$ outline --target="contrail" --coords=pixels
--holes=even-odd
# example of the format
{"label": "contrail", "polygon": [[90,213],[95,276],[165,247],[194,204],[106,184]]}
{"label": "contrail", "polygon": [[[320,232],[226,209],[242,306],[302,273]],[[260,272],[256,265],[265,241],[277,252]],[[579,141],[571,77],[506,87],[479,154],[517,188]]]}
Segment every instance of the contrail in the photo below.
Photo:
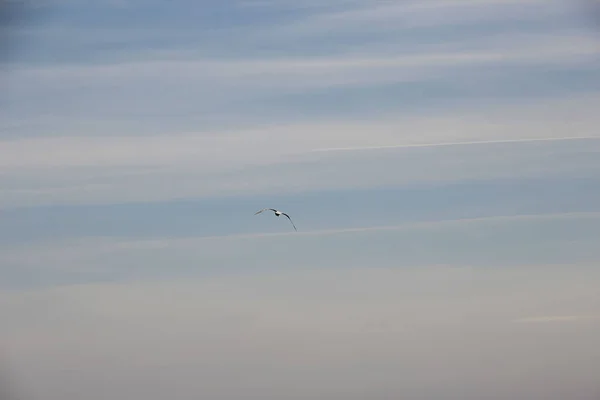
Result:
{"label": "contrail", "polygon": [[311,152],[322,152],[345,151],[376,150],[381,149],[403,148],[422,147],[431,147],[452,146],[475,145],[496,144],[511,143],[528,142],[551,141],[585,140],[598,140],[600,137],[594,136],[581,136],[579,137],[539,138],[513,139],[496,140],[486,141],[473,141],[457,142],[410,144],[395,145],[377,146],[355,147],[328,148],[314,149]]}

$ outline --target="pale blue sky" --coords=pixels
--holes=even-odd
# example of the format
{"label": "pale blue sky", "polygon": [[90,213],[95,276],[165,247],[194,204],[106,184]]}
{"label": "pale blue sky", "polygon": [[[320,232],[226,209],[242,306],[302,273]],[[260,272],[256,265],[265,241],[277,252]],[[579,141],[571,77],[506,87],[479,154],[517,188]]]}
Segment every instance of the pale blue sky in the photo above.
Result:
{"label": "pale blue sky", "polygon": [[[176,389],[178,398],[235,399],[481,399],[597,399],[600,338],[600,245],[600,37],[584,1],[540,0],[239,0],[235,1],[51,0],[15,3],[0,66],[0,317],[0,347],[15,389],[34,399],[163,399]],[[289,212],[300,232],[296,233],[286,219],[253,213],[266,206]]]}

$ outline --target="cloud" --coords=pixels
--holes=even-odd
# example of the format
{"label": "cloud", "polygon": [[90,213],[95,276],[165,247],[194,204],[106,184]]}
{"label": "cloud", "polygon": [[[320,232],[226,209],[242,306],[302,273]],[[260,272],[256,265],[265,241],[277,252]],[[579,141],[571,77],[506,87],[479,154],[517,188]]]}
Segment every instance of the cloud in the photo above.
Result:
{"label": "cloud", "polygon": [[[354,119],[359,112],[365,118],[386,118],[385,113],[404,114],[415,111],[433,115],[444,101],[449,108],[461,103],[489,102],[506,96],[506,89],[511,96],[534,96],[543,101],[548,94],[542,87],[551,86],[550,92],[557,92],[561,96],[595,91],[593,85],[584,86],[552,75],[551,71],[575,69],[571,76],[576,77],[597,54],[596,43],[584,35],[534,35],[512,34],[502,39],[480,40],[473,43],[457,42],[438,47],[422,46],[404,47],[400,56],[397,45],[381,44],[351,50],[338,48],[321,56],[315,54],[292,56],[288,53],[260,58],[255,54],[232,57],[180,53],[152,54],[137,60],[134,52],[120,63],[103,56],[103,64],[72,63],[21,65],[6,68],[7,81],[3,136],[107,136],[169,132],[170,135],[209,126],[221,131],[229,125],[281,124],[293,120],[310,128],[308,121],[331,119],[331,114]],[[529,82],[538,69],[553,82]],[[525,94],[520,86],[530,87]]]}
{"label": "cloud", "polygon": [[[71,239],[38,245],[35,252],[31,252],[29,244],[13,246],[3,249],[3,261],[8,262],[25,261],[26,264],[39,263],[39,254],[45,254],[41,258],[47,260],[52,258],[56,254],[64,254],[62,249],[66,249],[75,258],[90,251],[101,253],[131,249],[136,250],[170,248],[192,248],[206,242],[226,242],[242,240],[254,240],[263,241],[279,237],[326,236],[344,235],[359,233],[383,233],[387,231],[405,231],[449,227],[447,228],[485,223],[552,220],[571,219],[595,219],[600,217],[600,212],[565,212],[559,213],[524,214],[512,215],[499,215],[471,218],[445,219],[432,221],[404,223],[396,225],[361,226],[346,228],[314,229],[284,232],[233,234],[179,238],[141,239],[126,238],[120,239],[96,237],[92,239]],[[68,263],[72,260],[61,259],[61,263]]]}
{"label": "cloud", "polygon": [[[93,61],[126,63],[139,59],[161,58],[171,60],[175,58],[232,59],[241,64],[244,57],[252,58],[266,54],[280,57],[317,54],[332,55],[376,53],[385,48],[395,55],[426,50],[443,52],[447,50],[468,49],[471,42],[485,42],[481,49],[491,48],[500,36],[508,45],[523,44],[522,40],[510,40],[515,33],[515,23],[524,25],[517,32],[541,33],[558,41],[563,37],[586,34],[570,25],[566,27],[569,17],[568,9],[559,1],[528,0],[521,2],[497,1],[404,1],[400,2],[378,1],[334,1],[313,3],[263,2],[263,6],[277,9],[257,11],[239,6],[248,3],[240,2],[227,5],[222,9],[214,5],[205,7],[199,17],[208,19],[192,25],[181,21],[190,22],[190,10],[197,10],[192,3],[175,4],[162,8],[140,3],[128,7],[139,10],[140,22],[134,26],[125,22],[117,14],[111,15],[106,3],[97,9],[106,13],[105,18],[115,21],[108,27],[76,20],[74,26],[65,27],[49,26],[18,30],[32,43],[40,42],[40,47],[52,47],[51,51],[37,50],[37,55],[50,64],[65,64],[61,59],[87,64]],[[214,9],[234,15],[231,21],[219,20],[216,24],[209,18]],[[158,26],[154,21],[158,12],[169,13]],[[494,21],[502,28],[486,32],[485,27]],[[457,25],[472,32],[466,35],[458,29],[451,30]],[[531,26],[540,20],[544,20],[545,26]],[[431,41],[431,33],[443,40]],[[238,16],[249,14],[238,23]],[[415,31],[414,26],[428,28]],[[260,22],[252,23],[252,18],[258,18]]]}
{"label": "cloud", "polygon": [[[321,4],[321,10],[300,18],[290,24],[275,28],[276,36],[284,35],[295,36],[334,35],[342,33],[351,34],[373,32],[407,31],[411,28],[420,27],[438,28],[446,26],[469,25],[493,21],[538,20],[561,14],[564,10],[558,2],[541,0],[516,1],[512,0],[483,0],[477,1],[449,0],[434,0],[426,2],[416,1],[391,2],[387,1],[337,1]],[[277,7],[291,4],[287,2],[274,1],[257,3],[263,6]],[[245,4],[258,4],[251,1]],[[301,7],[306,8],[310,3]]]}
{"label": "cloud", "polygon": [[[28,205],[170,200],[188,197],[357,187],[431,180],[481,178],[486,171],[491,177],[515,174],[518,167],[492,162],[488,171],[474,169],[476,155],[471,155],[471,172],[446,158],[419,164],[420,173],[401,159],[377,164],[360,154],[310,153],[316,149],[404,146],[430,146],[458,142],[555,139],[596,135],[598,99],[593,95],[569,99],[570,91],[594,92],[594,86],[558,82],[561,99],[550,100],[524,83],[527,96],[535,96],[533,103],[504,106],[500,86],[521,87],[520,82],[537,71],[585,69],[597,54],[596,43],[582,33],[551,32],[546,35],[517,33],[459,41],[443,40],[432,46],[423,46],[417,36],[410,46],[399,45],[394,36],[378,45],[334,46],[333,51],[320,52],[313,47],[298,52],[272,42],[260,42],[255,26],[244,26],[248,35],[238,35],[241,41],[254,41],[250,52],[235,52],[235,57],[196,52],[178,47],[171,52],[149,52],[136,44],[119,63],[110,57],[102,57],[102,64],[72,62],[8,65],[7,103],[0,146],[0,204],[4,207]],[[517,7],[517,2],[408,2],[401,6],[387,2],[331,2],[309,14],[342,21],[373,21],[393,11],[441,15],[456,9],[456,15]],[[546,163],[544,168],[523,160],[531,174],[541,174],[543,169],[559,169]],[[381,174],[383,168],[409,168],[395,175]],[[225,37],[216,35],[218,47],[227,48]],[[446,97],[446,108],[440,107],[436,96]],[[265,46],[278,50],[264,53],[254,51]],[[346,100],[356,101],[355,107],[343,108]],[[538,2],[528,2],[526,7],[539,8]],[[66,29],[68,36],[85,36]],[[524,74],[513,80],[516,68]],[[164,35],[182,33],[175,29]],[[140,36],[148,27],[140,26]],[[465,102],[472,110],[464,112]]]}
{"label": "cloud", "polygon": [[589,140],[600,139],[600,137],[587,136],[585,137],[573,137],[557,138],[517,139],[512,139],[492,141],[455,142],[445,143],[419,144],[392,145],[384,146],[358,147],[330,148],[314,149],[313,151],[321,152],[340,151],[380,150],[385,149],[401,148],[422,147],[456,146],[482,145],[497,144],[520,143],[554,141],[577,140]]}
{"label": "cloud", "polygon": [[513,322],[520,323],[540,323],[563,322],[570,322],[587,321],[600,319],[600,316],[588,315],[571,315],[567,316],[556,316],[534,317],[522,318],[514,320]]}
{"label": "cloud", "polygon": [[[214,59],[174,60],[148,60],[140,62],[133,61],[103,65],[67,65],[11,68],[10,75],[13,80],[31,81],[37,85],[60,85],[67,79],[71,81],[98,79],[103,83],[108,79],[114,85],[126,81],[135,82],[162,77],[162,82],[177,83],[195,81],[209,84],[217,78],[219,85],[239,87],[238,91],[247,88],[277,84],[279,89],[298,89],[304,86],[313,88],[340,85],[358,85],[419,80],[429,77],[428,73],[455,67],[474,67],[490,65],[539,65],[575,63],[592,58],[599,53],[595,42],[589,36],[581,35],[542,37],[538,35],[531,36],[528,42],[521,34],[521,40],[494,44],[487,48],[473,51],[455,49],[447,52],[416,52],[400,55],[390,52],[359,56],[351,54],[341,54],[331,57],[286,57],[263,59],[245,59],[223,60]],[[94,86],[94,81],[86,81],[85,86]]]}
{"label": "cloud", "polygon": [[436,27],[447,25],[466,24],[493,20],[500,21],[518,17],[530,19],[533,17],[542,18],[557,12],[552,1],[530,0],[521,2],[512,0],[456,1],[441,0],[422,2],[413,1],[397,3],[391,2],[371,3],[351,9],[312,17],[288,28],[296,34],[301,28],[312,33],[323,31],[335,32],[341,29],[358,30],[375,29],[382,29],[382,24],[392,23],[399,29],[423,26]]}
{"label": "cloud", "polygon": [[[438,265],[459,266],[483,264],[490,268],[529,264],[589,262],[599,255],[595,245],[598,238],[598,212],[571,212],[527,215],[499,215],[476,218],[462,218],[390,225],[368,225],[336,228],[335,223],[329,222],[328,228],[312,228],[306,215],[301,220],[304,226],[299,232],[289,231],[289,226],[283,226],[283,232],[215,235],[209,231],[203,235],[182,235],[164,230],[152,236],[143,230],[126,236],[100,236],[90,231],[63,236],[57,233],[30,241],[6,244],[1,247],[1,260],[4,287],[25,286],[51,286],[69,283],[147,281],[185,276],[192,277],[237,274],[258,274],[281,270],[334,270],[370,266],[402,268]],[[263,230],[268,223],[254,219],[250,210],[246,218],[235,215],[237,224],[251,223],[254,232]],[[200,212],[197,219],[210,226],[214,221]]]}
{"label": "cloud", "polygon": [[576,392],[583,399],[592,399],[597,386],[598,352],[597,327],[584,324],[561,330],[535,324],[512,325],[509,319],[526,312],[586,312],[597,298],[598,269],[579,265],[547,267],[491,268],[457,267],[401,268],[349,268],[337,270],[278,271],[273,273],[142,283],[81,285],[22,292],[0,292],[0,336],[7,349],[4,357],[28,397],[65,400],[106,398],[161,399],[177,393],[179,399],[193,399],[200,395],[229,400],[238,398],[287,399],[292,390],[296,396],[335,399],[393,397],[398,393],[435,398],[451,396],[474,399],[493,393],[506,398],[563,399]]}
{"label": "cloud", "polygon": [[[382,118],[378,120],[350,120],[291,124],[224,131],[118,136],[79,136],[35,137],[0,141],[0,156],[2,203],[4,207],[47,204],[91,203],[165,200],[189,197],[240,194],[252,194],[344,188],[355,188],[429,181],[537,176],[550,172],[588,174],[595,169],[592,161],[571,154],[579,142],[562,139],[586,136],[596,137],[598,98],[591,96],[535,103],[495,107],[483,105],[478,109],[448,111],[444,113]],[[510,157],[499,157],[492,144],[468,151],[468,146],[438,146],[445,143],[484,141],[510,141],[524,139],[559,139],[563,142],[506,143],[513,149]],[[314,152],[315,149],[380,147],[400,146],[377,154],[366,152]],[[543,161],[541,149],[551,149],[562,157]],[[594,140],[583,141],[587,151],[594,151]],[[403,151],[404,157],[399,158],[389,151]],[[434,153],[422,153],[429,145]],[[482,163],[486,165],[485,169],[473,167]],[[461,151],[460,159],[455,158],[455,151]],[[396,174],[386,173],[393,167]]]}

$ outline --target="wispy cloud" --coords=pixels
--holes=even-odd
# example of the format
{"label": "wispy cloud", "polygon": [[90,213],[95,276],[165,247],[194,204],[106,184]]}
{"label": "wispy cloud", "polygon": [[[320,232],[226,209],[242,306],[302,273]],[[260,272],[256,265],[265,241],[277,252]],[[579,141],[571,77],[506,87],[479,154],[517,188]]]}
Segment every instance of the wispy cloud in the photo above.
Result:
{"label": "wispy cloud", "polygon": [[570,322],[589,321],[596,320],[600,320],[600,316],[594,315],[561,315],[557,316],[553,316],[533,317],[522,318],[514,320],[513,322],[518,323],[551,323]]}
{"label": "wispy cloud", "polygon": [[[562,140],[595,137],[597,95],[574,98],[498,106],[484,105],[475,109],[439,111],[433,116],[423,113],[403,117],[382,116],[376,120],[348,120],[285,124],[244,129],[181,133],[169,132],[162,135],[79,136],[61,135],[55,137],[19,138],[0,141],[0,164],[3,168],[60,167],[77,166],[172,165],[176,163],[209,162],[231,166],[246,164],[249,157],[264,160],[267,155],[272,161],[286,155],[299,154],[319,148],[319,144],[340,145],[359,144],[363,147],[420,145],[440,145],[459,142],[497,142],[527,140]],[[216,153],[229,155],[226,160]],[[272,143],[267,147],[262,143]]]}
{"label": "wispy cloud", "polygon": [[214,59],[181,61],[151,60],[91,66],[65,65],[54,67],[20,67],[11,72],[11,79],[29,81],[36,84],[55,85],[66,79],[110,79],[115,84],[125,80],[132,82],[168,75],[171,83],[195,80],[206,83],[220,78],[224,86],[244,84],[250,87],[262,84],[272,85],[276,83],[280,88],[305,86],[314,87],[342,84],[351,85],[371,84],[392,81],[423,79],[427,73],[454,67],[474,67],[490,65],[506,66],[513,65],[541,65],[573,63],[581,62],[579,57],[590,58],[599,54],[595,41],[582,35],[575,37],[532,37],[537,39],[530,43],[520,40],[509,47],[473,51],[461,50],[434,53],[430,52],[415,52],[411,54],[372,54],[367,57],[341,54],[333,57],[273,58],[263,60],[241,59],[219,61]]}
{"label": "wispy cloud", "polygon": [[509,222],[513,221],[570,219],[589,218],[595,219],[600,218],[600,212],[568,212],[566,213],[532,214],[524,215],[491,216],[475,218],[466,218],[399,224],[401,225],[391,225],[367,227],[361,227],[337,229],[328,229],[291,232],[263,233],[258,233],[235,235],[230,235],[169,240],[153,240],[125,243],[119,246],[129,247],[130,246],[136,247],[140,246],[147,248],[163,247],[169,243],[177,245],[194,246],[198,241],[211,240],[266,239],[285,236],[320,236],[341,235],[359,233],[393,231],[423,229],[430,229],[435,227],[454,226],[470,224],[491,223],[504,221]]}
{"label": "wispy cloud", "polygon": [[[481,398],[490,393],[505,398],[563,399],[597,390],[597,326],[575,322],[598,321],[598,221],[600,154],[597,40],[582,28],[571,3],[558,0],[236,0],[232,2],[139,0],[46,0],[36,17],[49,12],[58,17],[13,31],[28,46],[3,65],[0,141],[0,341],[30,397],[71,399],[128,396],[134,400],[180,396],[235,399],[251,394],[266,400],[297,396],[347,399],[404,396]],[[265,202],[297,215],[298,233],[278,219],[253,219],[254,205]],[[567,329],[551,329],[543,323],[569,324]]]}
{"label": "wispy cloud", "polygon": [[[261,248],[275,241],[286,248],[292,239],[297,245],[304,246],[314,240],[325,240],[332,241],[354,237],[369,242],[369,237],[381,237],[387,233],[414,235],[425,234],[440,231],[459,231],[481,228],[489,231],[502,224],[532,224],[550,222],[557,224],[576,221],[595,221],[600,219],[600,212],[565,212],[563,213],[552,213],[508,215],[500,215],[472,218],[464,218],[375,226],[360,226],[348,228],[319,229],[266,233],[231,234],[216,236],[172,237],[153,238],[149,239],[101,237],[53,239],[49,238],[37,243],[22,245],[13,245],[8,248],[2,248],[0,259],[4,265],[11,265],[26,269],[52,270],[57,273],[72,272],[87,273],[111,268],[109,266],[98,262],[112,256],[118,258],[131,253],[142,255],[146,252],[184,252],[215,253],[220,254],[233,246],[240,247],[244,253],[249,248]],[[40,265],[40,260],[44,260],[44,265]],[[517,322],[529,322],[525,319]]]}
{"label": "wispy cloud", "polygon": [[[0,166],[3,171],[3,206],[73,202],[92,202],[169,199],[232,193],[263,193],[274,190],[283,192],[324,188],[362,187],[366,185],[395,184],[427,180],[461,179],[480,177],[484,172],[489,177],[517,173],[572,170],[586,160],[580,159],[549,163],[534,162],[531,157],[536,150],[528,146],[524,154],[514,153],[511,158],[494,159],[489,157],[493,149],[473,151],[462,154],[460,163],[455,163],[439,154],[420,159],[419,168],[414,167],[415,158],[393,157],[384,162],[379,156],[370,159],[369,152],[314,152],[313,149],[387,147],[417,151],[421,148],[448,149],[473,147],[472,142],[488,142],[489,147],[505,143],[515,149],[525,146],[524,138],[544,146],[551,146],[554,141],[576,143],[581,136],[596,138],[598,98],[584,96],[578,100],[570,99],[539,104],[517,105],[494,108],[483,106],[478,110],[439,113],[434,117],[426,115],[375,120],[335,121],[311,124],[300,123],[249,129],[156,135],[102,136],[68,136],[16,139],[0,141]],[[471,166],[485,160],[486,171]],[[385,173],[393,164],[398,172],[392,175]],[[468,144],[448,146],[459,141]]]}
{"label": "wispy cloud", "polygon": [[383,2],[385,1],[345,2],[345,9],[320,13],[313,15],[280,29],[278,33],[315,35],[324,33],[333,34],[343,32],[355,32],[381,31],[386,29],[401,30],[417,27],[433,27],[437,28],[447,25],[456,25],[519,19],[544,19],[561,12],[560,3],[554,1],[532,0],[519,1],[509,0],[486,0],[480,1],[444,0],[424,1]]}
{"label": "wispy cloud", "polygon": [[378,150],[383,149],[403,148],[420,147],[433,147],[458,146],[481,145],[512,143],[520,143],[554,141],[579,140],[595,140],[600,139],[600,136],[597,137],[593,136],[588,136],[584,137],[575,137],[553,138],[513,139],[489,141],[471,141],[443,143],[421,144],[390,145],[386,146],[354,147],[332,148],[313,149],[313,151],[319,152],[342,151]]}

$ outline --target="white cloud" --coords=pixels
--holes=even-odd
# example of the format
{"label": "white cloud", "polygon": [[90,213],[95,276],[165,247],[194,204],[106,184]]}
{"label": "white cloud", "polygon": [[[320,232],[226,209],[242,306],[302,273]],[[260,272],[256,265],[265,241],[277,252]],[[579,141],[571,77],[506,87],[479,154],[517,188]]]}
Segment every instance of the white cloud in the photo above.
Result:
{"label": "white cloud", "polygon": [[[275,190],[284,192],[315,189],[359,187],[433,180],[448,180],[533,175],[538,176],[546,171],[591,173],[595,167],[580,159],[546,162],[533,158],[536,149],[518,151],[520,143],[513,143],[511,156],[499,157],[490,146],[462,152],[458,160],[451,151],[446,158],[443,153],[399,158],[377,153],[314,152],[315,149],[348,147],[352,148],[423,145],[436,145],[449,142],[496,141],[527,139],[565,138],[597,135],[599,99],[593,96],[534,104],[475,109],[410,117],[308,124],[296,124],[220,132],[187,133],[146,136],[114,136],[29,138],[0,141],[0,157],[2,201],[4,207],[21,205],[93,202],[147,201],[224,194],[256,194]],[[387,173],[393,166],[395,174]]]}
{"label": "white cloud", "polygon": [[[455,179],[516,174],[518,168],[509,166],[510,160],[490,165],[487,170],[472,168],[484,158],[473,156],[469,168],[447,159],[417,170],[411,168],[398,174],[380,173],[391,166],[342,155],[309,153],[317,148],[430,146],[442,143],[597,136],[599,98],[594,96],[550,101],[536,99],[537,105],[498,106],[497,110],[480,105],[470,111],[428,109],[423,113],[398,117],[375,112],[370,120],[346,119],[316,121],[309,116],[292,122],[244,129],[215,129],[192,132],[162,129],[162,134],[149,135],[123,120],[166,126],[179,116],[190,124],[206,125],[197,115],[214,115],[235,120],[239,110],[276,96],[335,87],[358,87],[406,81],[451,80],[453,71],[500,66],[566,66],[592,59],[598,54],[596,43],[583,35],[562,36],[516,35],[485,43],[454,43],[443,49],[428,48],[399,55],[398,49],[368,47],[368,52],[349,52],[320,57],[245,58],[232,60],[205,58],[186,60],[179,57],[98,65],[20,66],[11,71],[8,94],[11,100],[6,129],[19,131],[16,139],[0,141],[0,206],[44,204],[157,200],[210,195],[346,187],[413,182],[418,179]],[[516,2],[448,2],[410,2],[409,9],[486,7],[485,5]],[[530,162],[524,170],[536,175],[553,166],[536,166]],[[34,124],[38,120],[36,129],[45,135],[21,138]],[[402,159],[392,164],[398,167],[410,167]],[[262,121],[277,121],[277,116],[267,115]],[[13,115],[30,124],[22,127]],[[400,7],[396,4],[378,5],[382,7]]]}
{"label": "white cloud", "polygon": [[[236,121],[239,126],[246,121],[289,121],[289,114],[298,116],[300,111],[292,103],[299,100],[285,97],[294,94],[311,94],[317,91],[334,88],[367,88],[371,86],[404,82],[431,82],[442,87],[462,74],[488,67],[517,66],[549,68],[585,65],[598,54],[596,42],[582,35],[563,36],[513,35],[483,42],[449,44],[445,47],[413,49],[399,56],[398,48],[383,44],[381,48],[367,46],[368,51],[354,51],[319,57],[242,58],[229,60],[209,58],[192,58],[170,55],[166,60],[161,55],[149,60],[91,65],[20,66],[8,73],[6,95],[8,100],[4,126],[6,131],[19,136],[43,133],[43,137],[98,134],[100,139],[64,139],[66,147],[81,148],[78,156],[75,151],[54,152],[56,165],[87,163],[90,145],[96,148],[96,155],[90,159],[104,158],[115,164],[122,158],[129,165],[141,156],[130,154],[139,146],[138,139],[113,138],[118,135],[143,134],[142,128],[155,133],[175,125],[174,130],[211,124],[210,119],[218,120],[211,125],[227,125],[223,121]],[[169,131],[169,138],[151,138],[143,145],[150,154],[165,151],[163,158],[202,156],[204,148],[219,148],[213,140]],[[42,140],[1,145],[15,148],[11,156],[1,158],[0,163],[21,163],[19,154],[31,153],[33,157],[40,151],[37,147],[61,148],[60,139],[48,139],[47,144]],[[324,125],[304,122],[309,118],[314,121],[313,111],[299,121],[298,129],[321,129]],[[497,84],[497,76],[486,76],[482,91],[489,95]],[[478,81],[466,83],[465,92],[469,93],[482,83],[480,76]],[[281,96],[284,117],[281,109],[267,110]],[[174,148],[166,142],[180,143],[179,154],[167,154]],[[264,101],[265,105],[261,115],[254,115],[254,107]],[[120,140],[121,157],[109,142]],[[237,138],[228,143],[229,148],[241,143]],[[288,146],[284,143],[276,143],[277,151]],[[347,131],[356,128],[333,123]],[[243,146],[253,146],[255,142],[246,140]],[[369,109],[366,113],[377,114],[377,110]]]}
{"label": "white cloud", "polygon": [[299,160],[288,156],[297,155],[327,146],[345,147],[352,144],[357,147],[384,146],[435,145],[451,142],[498,141],[555,139],[559,140],[584,137],[595,137],[597,120],[595,113],[600,98],[591,96],[532,104],[473,109],[467,112],[459,110],[438,113],[434,116],[421,115],[396,118],[389,117],[376,120],[336,121],[312,124],[303,123],[218,132],[170,133],[161,135],[38,137],[0,141],[0,167],[5,169],[52,168],[79,166],[123,167],[128,166],[146,167],[195,165],[233,170],[251,163],[264,164]]}

